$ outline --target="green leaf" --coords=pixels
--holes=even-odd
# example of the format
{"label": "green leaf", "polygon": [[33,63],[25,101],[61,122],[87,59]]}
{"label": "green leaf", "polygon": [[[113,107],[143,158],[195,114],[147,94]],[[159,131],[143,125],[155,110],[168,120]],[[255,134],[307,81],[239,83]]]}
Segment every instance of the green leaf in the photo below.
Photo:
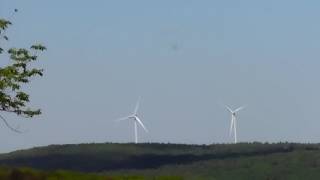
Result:
{"label": "green leaf", "polygon": [[40,44],[35,44],[37,45],[33,45],[32,44],[31,49],[43,51],[46,50],[46,47]]}

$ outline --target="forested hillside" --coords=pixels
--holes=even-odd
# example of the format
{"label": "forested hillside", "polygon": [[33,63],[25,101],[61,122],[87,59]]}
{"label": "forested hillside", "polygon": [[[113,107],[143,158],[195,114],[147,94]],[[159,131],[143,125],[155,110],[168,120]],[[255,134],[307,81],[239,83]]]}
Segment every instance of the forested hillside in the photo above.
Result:
{"label": "forested hillside", "polygon": [[107,143],[105,144],[56,145],[54,145],[18,151],[0,155],[0,165],[12,167],[29,167],[46,171],[67,170],[98,174],[108,176],[117,177],[124,176],[152,178],[173,176],[188,179],[265,179],[320,179],[320,144],[304,144],[282,143],[273,144],[251,143],[227,144],[201,145],[163,144],[115,144]]}

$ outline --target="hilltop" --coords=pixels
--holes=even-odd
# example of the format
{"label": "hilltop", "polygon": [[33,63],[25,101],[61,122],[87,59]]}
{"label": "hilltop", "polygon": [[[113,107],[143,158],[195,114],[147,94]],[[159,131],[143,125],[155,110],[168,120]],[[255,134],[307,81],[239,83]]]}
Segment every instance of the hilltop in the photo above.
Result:
{"label": "hilltop", "polygon": [[53,145],[17,151],[0,155],[0,164],[4,166],[15,167],[28,167],[47,171],[66,170],[95,173],[102,175],[110,175],[114,176],[125,175],[136,175],[145,177],[160,176],[167,176],[171,175],[194,179],[198,178],[205,179],[209,178],[226,179],[320,179],[320,144],[314,144],[279,143],[275,144],[250,143],[228,144],[198,145],[170,144],[159,144],[155,143],[145,144],[124,144],[106,143],[104,144]]}

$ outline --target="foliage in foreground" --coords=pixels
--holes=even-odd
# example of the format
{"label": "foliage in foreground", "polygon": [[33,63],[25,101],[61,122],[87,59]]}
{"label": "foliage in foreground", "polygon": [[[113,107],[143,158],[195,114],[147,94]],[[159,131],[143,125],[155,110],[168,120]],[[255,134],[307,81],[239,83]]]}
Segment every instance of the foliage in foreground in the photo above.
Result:
{"label": "foliage in foreground", "polygon": [[[5,58],[9,59],[9,63],[6,65],[0,67],[0,111],[9,112],[13,113],[27,117],[31,117],[35,115],[39,115],[41,113],[40,109],[32,109],[26,105],[29,101],[29,95],[22,88],[23,85],[27,84],[35,77],[43,75],[43,69],[35,68],[31,66],[32,62],[38,61],[38,53],[47,49],[42,44],[35,44],[27,48],[5,48],[2,42],[9,41],[9,37],[6,35],[6,31],[12,23],[8,20],[0,18],[0,40],[1,44],[0,49],[0,54],[8,56],[6,57],[1,55],[2,63]],[[17,12],[17,10],[14,11]]]}

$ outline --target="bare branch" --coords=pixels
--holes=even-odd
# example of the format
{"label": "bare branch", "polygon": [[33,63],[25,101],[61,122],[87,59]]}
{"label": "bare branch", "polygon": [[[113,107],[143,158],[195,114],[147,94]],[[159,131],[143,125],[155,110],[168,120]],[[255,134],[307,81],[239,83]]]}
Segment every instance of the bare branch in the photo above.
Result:
{"label": "bare branch", "polygon": [[12,127],[3,116],[0,115],[0,117],[8,128],[14,132],[19,133],[24,133],[22,132],[21,131],[17,129]]}

